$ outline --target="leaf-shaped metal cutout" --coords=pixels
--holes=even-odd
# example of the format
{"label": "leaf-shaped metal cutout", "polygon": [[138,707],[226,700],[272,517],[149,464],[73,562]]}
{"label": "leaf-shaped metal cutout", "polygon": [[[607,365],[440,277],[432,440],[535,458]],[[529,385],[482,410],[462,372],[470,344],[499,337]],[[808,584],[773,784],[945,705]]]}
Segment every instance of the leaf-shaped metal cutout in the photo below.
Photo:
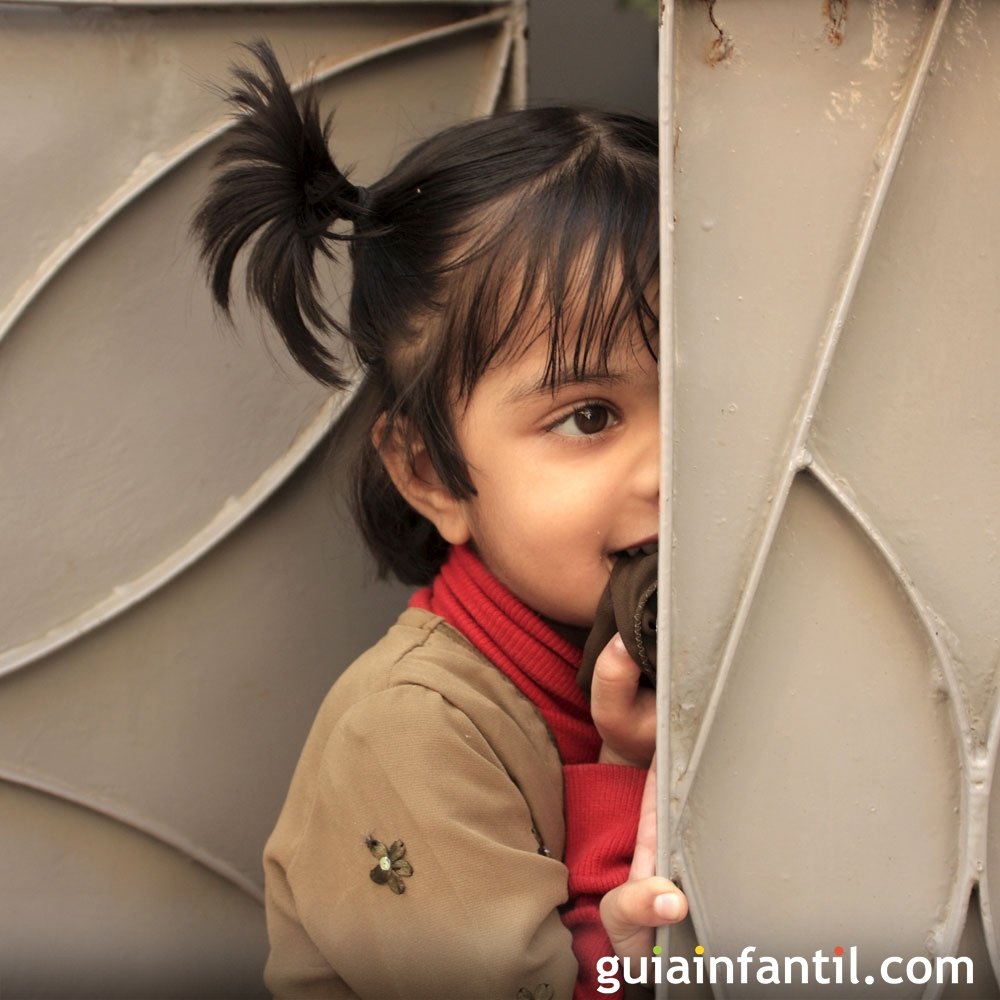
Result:
{"label": "leaf-shaped metal cutout", "polygon": [[703,3],[677,3],[676,76],[683,84],[664,93],[676,96],[675,206],[662,214],[676,218],[674,304],[677,364],[666,432],[674,434],[671,580],[681,611],[672,623],[677,707],[672,729],[681,764],[690,755],[726,639],[770,510],[783,501],[779,471],[804,409],[803,401],[836,309],[832,307],[857,240],[874,167],[885,154],[881,141],[897,113],[914,58],[913,44],[930,18],[926,4],[853,3],[843,44],[834,49],[822,40],[821,4],[764,0],[715,6],[717,18],[735,47],[731,62],[709,66],[705,54],[716,35]]}
{"label": "leaf-shaped metal cutout", "polygon": [[[5,900],[18,929],[0,947],[5,993],[103,991],[84,976],[113,968],[122,997],[183,992],[198,975],[236,996],[257,996],[264,921],[255,889],[260,851],[300,744],[301,725],[331,681],[325,628],[393,618],[396,598],[357,587],[364,571],[357,545],[341,529],[330,530],[329,483],[314,465],[290,476],[329,421],[309,438],[310,413],[333,415],[306,387],[295,388],[260,349],[255,319],[238,343],[218,329],[196,277],[186,227],[211,153],[185,159],[172,131],[181,94],[158,86],[130,89],[125,79],[120,100],[136,117],[116,117],[120,130],[99,129],[101,152],[152,183],[85,190],[52,242],[73,248],[45,262],[25,258],[25,274],[53,273],[25,310],[0,308],[17,325],[0,327],[0,462],[13,489],[4,493],[5,558],[21,567],[0,611],[1,749],[12,781],[22,765],[92,811],[71,809],[63,829],[32,811],[29,822],[0,822],[0,853],[18,877],[4,879]],[[510,7],[438,7],[427,11],[356,8],[245,10],[238,30],[274,34],[280,46],[321,60],[331,36],[342,54],[353,25],[377,23],[362,33],[350,73],[320,85],[325,103],[344,101],[337,125],[342,155],[370,180],[383,173],[408,139],[489,109],[505,73]],[[174,67],[174,80],[221,121],[226,109],[196,83],[212,23],[216,52],[234,41],[231,12],[160,7],[155,32],[130,10],[109,10],[97,21],[84,15],[67,34],[65,12],[43,6],[4,14],[4,53],[28,33],[39,65],[62,65],[59,46],[70,46],[100,76]],[[484,17],[482,23],[379,54],[379,43],[413,32],[389,27],[397,14],[408,26]],[[40,941],[63,957],[52,973],[79,977],[48,989],[42,964],[26,960]],[[74,137],[89,130],[83,120],[63,121],[45,100],[49,133]],[[117,140],[154,144],[170,137],[138,166],[124,156]],[[75,859],[72,872],[40,896],[55,857]],[[295,685],[276,698],[274,679],[281,663],[294,663]],[[210,417],[203,390],[212,371],[220,394]],[[400,116],[370,114],[389,92]],[[254,571],[281,551],[282,576]],[[189,860],[201,861],[245,891],[239,893]],[[144,856],[134,879],[126,862],[132,846]],[[73,90],[73,74],[45,73],[56,85]],[[280,496],[254,521],[251,515],[281,485]],[[51,196],[48,174],[37,178],[38,198]],[[334,596],[342,585],[358,592],[356,604]],[[31,54],[23,53],[7,67],[14,79]],[[176,850],[151,850],[147,831]],[[179,851],[190,877],[174,878]],[[85,149],[75,157],[81,178],[89,159]],[[205,949],[177,929],[196,928]],[[217,544],[248,516],[245,530]],[[58,173],[64,157],[44,156]],[[85,921],[73,901],[88,901]],[[224,78],[223,58],[209,76]],[[46,656],[42,669],[20,669]],[[88,871],[102,883],[86,888]]]}
{"label": "leaf-shaped metal cutout", "polygon": [[[834,499],[806,475],[793,488],[693,783],[680,829],[688,868],[685,879],[701,940],[712,955],[732,955],[753,944],[761,955],[810,955],[858,945],[860,975],[878,975],[878,963],[888,955],[922,956],[939,936],[940,916],[955,903],[961,805],[959,752],[935,654],[925,628],[882,555]],[[746,987],[739,996],[767,997],[785,995],[771,987]],[[919,997],[922,986],[896,987],[891,996]],[[886,995],[876,983],[864,995]],[[815,995],[799,986],[796,996]]]}
{"label": "leaf-shaped metal cutout", "polygon": [[[0,400],[0,426],[32,430],[0,436],[0,464],[18,485],[0,508],[12,545],[4,554],[20,567],[16,587],[0,577],[0,674],[16,669],[130,606],[204,554],[284,481],[324,434],[335,412],[327,394],[286,361],[282,372],[256,336],[237,343],[221,335],[187,228],[193,206],[204,192],[212,147],[178,156],[170,172],[139,193],[58,268],[0,344],[0,363],[7,371]],[[442,40],[438,31],[414,38],[409,49],[393,42],[390,58],[369,60],[317,87],[326,106],[338,105],[335,139],[343,162],[357,163],[356,178],[384,171],[402,142],[398,121],[370,116],[386,91],[407,95],[400,108],[415,137],[490,109],[503,75],[510,35],[501,10]],[[349,276],[343,263],[323,271],[324,291],[338,310]],[[260,321],[238,311],[237,324],[254,330]]]}

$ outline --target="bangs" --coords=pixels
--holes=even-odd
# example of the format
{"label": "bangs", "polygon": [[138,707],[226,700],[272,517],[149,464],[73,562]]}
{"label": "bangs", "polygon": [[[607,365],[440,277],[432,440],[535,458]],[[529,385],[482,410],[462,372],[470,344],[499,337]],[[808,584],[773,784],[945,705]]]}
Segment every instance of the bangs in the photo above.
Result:
{"label": "bangs", "polygon": [[618,344],[640,342],[655,360],[658,331],[657,284],[659,263],[658,184],[655,160],[635,163],[612,161],[597,153],[494,205],[475,221],[471,240],[467,233],[455,233],[456,246],[464,246],[441,275],[450,295],[438,318],[439,340],[457,401],[466,401],[480,378],[491,367],[517,356],[542,337],[549,343],[543,385],[554,389],[568,381],[607,374],[610,358]]}
{"label": "bangs", "polygon": [[[414,149],[374,191],[375,229],[350,244],[356,278],[351,301],[350,340],[371,382],[380,440],[397,431],[412,467],[419,447],[449,494],[462,500],[477,495],[457,434],[457,421],[483,375],[543,343],[547,350],[539,387],[555,391],[563,384],[608,376],[622,348],[658,357],[659,179],[656,124],[634,116],[572,108],[527,109],[455,126]],[[407,506],[383,471],[355,495],[355,512],[374,549],[402,580],[428,582],[449,548],[430,522]],[[371,439],[364,471],[382,468],[375,440]],[[419,559],[401,551],[401,537],[412,539]]]}

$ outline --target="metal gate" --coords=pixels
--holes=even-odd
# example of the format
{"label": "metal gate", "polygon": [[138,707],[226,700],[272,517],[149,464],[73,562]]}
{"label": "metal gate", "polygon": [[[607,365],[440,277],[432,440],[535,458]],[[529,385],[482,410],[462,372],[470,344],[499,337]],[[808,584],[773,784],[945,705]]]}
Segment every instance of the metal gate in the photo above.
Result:
{"label": "metal gate", "polygon": [[333,486],[319,445],[342,405],[286,365],[281,371],[245,316],[241,342],[220,335],[186,230],[226,124],[224,105],[206,81],[225,84],[236,41],[268,36],[293,80],[318,79],[324,104],[337,107],[335,141],[360,182],[381,176],[409,143],[451,122],[524,100],[523,8],[517,3],[120,3],[102,5],[29,1],[0,8],[4,239],[0,250],[0,860],[0,997],[251,997],[265,995],[260,976],[266,952],[259,859],[312,715],[336,673],[385,630],[405,600],[402,589],[376,586],[352,530],[332,515]]}
{"label": "metal gate", "polygon": [[[667,0],[662,25],[665,295],[665,536],[675,540],[660,590],[672,669],[662,708],[662,866],[681,873],[695,920],[666,941],[673,954],[733,955],[749,944],[778,957],[858,946],[862,979],[885,957],[976,956],[974,991],[915,984],[859,986],[863,996],[997,997],[997,838],[998,486],[998,159],[1000,6],[990,0]],[[0,10],[5,232],[0,252],[0,770],[0,997],[259,996],[264,945],[258,858],[307,724],[338,663],[347,663],[396,613],[402,591],[357,586],[365,565],[352,536],[329,517],[330,484],[311,454],[336,416],[335,406],[292,371],[276,372],[266,344],[219,339],[185,228],[224,123],[205,79],[223,80],[234,38],[271,37],[292,77],[317,76],[338,113],[335,135],[360,180],[380,175],[405,143],[455,119],[524,97],[523,12],[519,4],[51,4],[29,0]],[[716,988],[716,995],[812,995],[808,989]],[[367,622],[345,638],[340,621]]]}
{"label": "metal gate", "polygon": [[[1000,466],[996,436],[1000,421],[1000,194],[1000,5],[991,2],[666,0],[661,23],[661,152],[664,176],[664,279],[674,311],[664,310],[665,487],[664,536],[674,541],[660,590],[673,680],[662,688],[660,781],[662,869],[681,874],[695,922],[663,942],[677,955],[733,956],[749,945],[770,956],[856,955],[859,985],[763,986],[716,986],[716,996],[996,996],[1000,788],[994,782],[998,738],[996,683],[1000,634]],[[882,959],[898,955],[919,980],[938,956],[974,955],[976,988],[944,990],[932,980],[888,986],[880,980]]]}

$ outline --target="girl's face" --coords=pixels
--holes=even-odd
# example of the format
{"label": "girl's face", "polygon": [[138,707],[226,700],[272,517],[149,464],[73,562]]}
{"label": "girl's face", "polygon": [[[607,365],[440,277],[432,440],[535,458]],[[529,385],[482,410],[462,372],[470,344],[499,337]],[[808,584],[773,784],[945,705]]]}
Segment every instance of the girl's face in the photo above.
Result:
{"label": "girl's face", "polygon": [[640,341],[621,345],[611,357],[607,374],[561,384],[554,392],[541,384],[547,360],[547,344],[539,338],[521,357],[488,371],[475,386],[465,410],[457,417],[457,440],[478,495],[458,503],[459,534],[450,541],[470,541],[484,563],[507,588],[542,616],[573,626],[589,628],[618,552],[656,539],[658,530],[659,468],[658,381],[656,363]]}

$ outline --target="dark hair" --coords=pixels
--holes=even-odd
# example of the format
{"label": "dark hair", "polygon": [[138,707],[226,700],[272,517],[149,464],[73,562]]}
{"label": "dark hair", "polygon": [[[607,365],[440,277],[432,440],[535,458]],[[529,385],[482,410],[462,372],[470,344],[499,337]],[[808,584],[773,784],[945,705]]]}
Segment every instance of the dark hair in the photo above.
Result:
{"label": "dark hair", "polygon": [[[606,372],[610,354],[622,336],[639,334],[653,355],[658,317],[648,297],[659,273],[657,127],[647,120],[625,115],[562,107],[521,110],[453,126],[416,146],[381,180],[367,189],[353,185],[331,159],[327,145],[331,119],[321,125],[315,96],[307,98],[300,113],[267,42],[248,45],[265,72],[234,68],[239,84],[228,97],[242,114],[218,163],[224,167],[194,220],[216,302],[228,312],[233,263],[242,247],[259,232],[247,265],[247,291],[266,309],[294,358],[310,375],[337,389],[347,384],[325,340],[332,331],[347,340],[365,377],[351,410],[369,429],[384,414],[388,431],[400,417],[423,443],[441,480],[456,498],[476,494],[454,435],[454,417],[486,370],[544,335],[549,343],[546,384]],[[353,512],[381,568],[410,583],[427,583],[443,561],[448,546],[429,522],[410,508],[393,486],[370,435],[365,432],[354,472]],[[338,323],[320,303],[315,268],[316,252],[333,257],[337,241],[347,242],[354,273],[347,324]],[[334,228],[341,219],[353,226],[351,233]]]}

